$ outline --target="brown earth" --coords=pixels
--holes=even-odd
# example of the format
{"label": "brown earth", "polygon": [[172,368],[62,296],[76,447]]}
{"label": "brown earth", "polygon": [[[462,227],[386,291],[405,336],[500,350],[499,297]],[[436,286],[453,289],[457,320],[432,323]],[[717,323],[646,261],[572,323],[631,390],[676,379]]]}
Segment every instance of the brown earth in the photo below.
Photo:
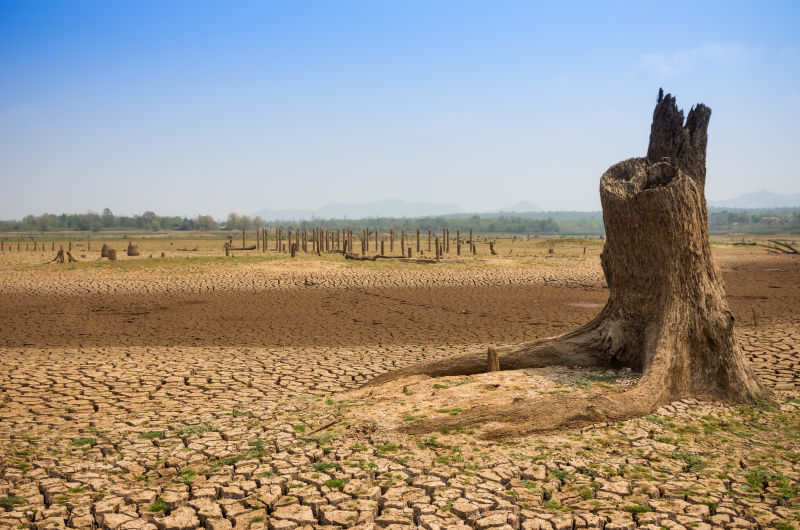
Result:
{"label": "brown earth", "polygon": [[798,524],[800,359],[800,260],[752,249],[715,246],[742,345],[757,372],[781,397],[780,409],[740,409],[689,400],[672,404],[651,417],[545,437],[498,443],[476,440],[473,426],[419,440],[394,430],[410,416],[458,413],[457,409],[481,404],[475,393],[495,399],[584,391],[594,386],[625,387],[637,374],[560,369],[481,375],[467,380],[421,380],[389,397],[346,392],[371,377],[414,362],[501,344],[513,344],[561,333],[591,319],[607,299],[597,254],[467,260],[436,265],[347,263],[339,258],[292,262],[282,259],[243,264],[194,261],[128,268],[125,261],[102,267],[24,264],[6,253],[0,260],[0,527],[210,528],[326,526],[524,528],[738,527],[767,528]]}
{"label": "brown earth", "polygon": [[[0,344],[7,347],[90,346],[334,346],[516,343],[561,333],[591,319],[606,302],[607,291],[596,259],[563,258],[548,260],[536,268],[512,264],[490,268],[408,266],[394,270],[303,262],[299,271],[289,260],[250,267],[167,273],[151,269],[124,273],[81,269],[63,272],[54,265],[46,270],[5,271],[0,282]],[[797,259],[723,247],[717,254],[723,270],[729,302],[741,328],[753,325],[753,311],[757,322],[765,326],[795,324],[800,273]]]}

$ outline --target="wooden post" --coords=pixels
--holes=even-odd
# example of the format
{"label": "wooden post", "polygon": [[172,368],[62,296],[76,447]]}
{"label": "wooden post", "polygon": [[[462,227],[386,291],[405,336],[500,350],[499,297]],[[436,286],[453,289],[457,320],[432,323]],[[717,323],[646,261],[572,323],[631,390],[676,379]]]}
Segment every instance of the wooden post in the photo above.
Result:
{"label": "wooden post", "polygon": [[291,252],[291,248],[293,244],[292,234],[292,230],[290,229],[288,229],[288,235],[287,242],[289,250],[289,252]]}
{"label": "wooden post", "polygon": [[408,258],[410,258],[412,257],[412,249],[409,245],[408,250],[408,254],[407,252]]}
{"label": "wooden post", "polygon": [[245,234],[245,229],[243,225],[242,234],[242,247],[243,249],[246,245],[245,244],[246,239]]}
{"label": "wooden post", "polygon": [[394,253],[394,243],[395,235],[394,228],[390,228],[390,253]]}
{"label": "wooden post", "polygon": [[499,361],[498,357],[497,352],[493,347],[489,347],[487,351],[487,372],[495,372],[500,371]]}
{"label": "wooden post", "polygon": [[456,244],[457,255],[460,256],[461,254],[461,248],[460,233],[460,229],[457,229]]}
{"label": "wooden post", "polygon": [[228,242],[225,242],[224,245],[225,257],[229,256],[230,252],[230,247]]}
{"label": "wooden post", "polygon": [[72,246],[71,239],[69,239],[69,242],[68,247],[69,245],[68,251],[71,252]]}
{"label": "wooden post", "polygon": [[419,227],[417,227],[416,234],[416,241],[417,251],[418,255],[421,251],[420,240],[420,231]]}
{"label": "wooden post", "polygon": [[380,247],[380,255],[383,256],[385,255],[384,250],[384,242],[385,241],[381,240]]}
{"label": "wooden post", "polygon": [[432,236],[432,231],[430,227],[428,230],[428,251],[430,254],[431,250]]}
{"label": "wooden post", "polygon": [[290,254],[291,258],[295,258],[296,252],[298,247],[298,243],[296,242],[295,242],[291,244],[291,249]]}
{"label": "wooden post", "polygon": [[300,229],[298,226],[295,231],[295,240],[294,242],[296,246],[295,248],[295,252],[299,251],[300,245]]}
{"label": "wooden post", "polygon": [[449,250],[450,242],[449,228],[446,228],[446,239],[445,237],[446,245],[446,252],[449,253],[450,249]]}
{"label": "wooden post", "polygon": [[90,242],[90,238],[87,238],[87,251],[90,251],[91,249]]}
{"label": "wooden post", "polygon": [[405,230],[402,230],[401,233],[401,253],[405,252],[406,244]]}
{"label": "wooden post", "polygon": [[439,238],[440,237],[436,236],[435,241],[436,248],[435,257],[437,261],[440,259],[440,245]]}
{"label": "wooden post", "polygon": [[379,237],[378,230],[376,226],[375,231],[375,249],[376,253],[378,251]]}

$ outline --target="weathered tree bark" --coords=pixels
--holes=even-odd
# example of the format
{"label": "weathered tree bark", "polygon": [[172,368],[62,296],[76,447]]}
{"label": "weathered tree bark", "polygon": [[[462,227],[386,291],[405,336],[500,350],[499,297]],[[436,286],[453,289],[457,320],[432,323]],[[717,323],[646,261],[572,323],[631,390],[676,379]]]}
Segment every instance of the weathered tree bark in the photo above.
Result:
{"label": "weathered tree bark", "polygon": [[[460,414],[455,423],[497,421],[506,422],[510,427],[494,431],[497,436],[545,431],[587,423],[623,419],[641,414],[676,399],[689,396],[711,397],[728,401],[745,401],[770,394],[752,371],[739,346],[734,329],[734,319],[725,300],[721,275],[711,256],[706,205],[704,195],[706,146],[710,109],[701,104],[693,108],[685,121],[673,98],[660,92],[653,119],[647,157],[630,159],[612,166],[601,178],[600,191],[607,241],[600,260],[609,289],[609,301],[597,317],[571,333],[507,350],[500,355],[501,370],[554,365],[631,368],[643,374],[636,388],[624,393],[598,396],[591,400],[555,397],[503,408],[482,407]],[[476,353],[411,367],[379,377],[367,383],[372,386],[410,374],[455,375],[482,373],[486,370],[486,356]],[[422,432],[443,427],[450,419],[422,420],[408,425],[407,431]]]}

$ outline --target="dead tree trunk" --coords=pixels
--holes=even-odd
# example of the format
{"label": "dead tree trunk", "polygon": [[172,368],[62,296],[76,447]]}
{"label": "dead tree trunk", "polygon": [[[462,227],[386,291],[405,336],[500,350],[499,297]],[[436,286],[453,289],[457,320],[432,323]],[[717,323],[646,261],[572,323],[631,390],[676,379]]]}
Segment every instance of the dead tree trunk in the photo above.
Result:
{"label": "dead tree trunk", "polygon": [[[738,343],[734,329],[734,319],[725,300],[723,282],[711,254],[704,189],[707,130],[711,109],[701,104],[693,108],[685,121],[672,96],[660,92],[654,114],[647,157],[630,159],[612,166],[601,178],[600,191],[607,241],[600,260],[609,289],[609,301],[597,317],[571,333],[501,352],[499,362],[501,370],[558,365],[612,367],[629,367],[643,374],[635,389],[617,395],[600,395],[592,399],[561,396],[502,407],[479,407],[459,415],[457,423],[499,421],[509,425],[487,435],[506,436],[629,418],[649,411],[673,400],[688,396],[703,396],[739,402],[770,394],[752,371]],[[381,376],[367,384],[375,384],[409,374],[452,375],[480,373],[486,371],[486,354],[476,353],[412,367]],[[414,422],[405,429],[411,432],[424,432],[445,427],[450,418]]]}

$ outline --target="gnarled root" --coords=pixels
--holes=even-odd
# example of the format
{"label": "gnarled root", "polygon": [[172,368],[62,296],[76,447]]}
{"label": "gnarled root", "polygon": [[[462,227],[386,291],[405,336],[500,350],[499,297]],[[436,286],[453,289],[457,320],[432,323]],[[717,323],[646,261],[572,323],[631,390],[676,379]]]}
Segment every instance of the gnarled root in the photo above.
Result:
{"label": "gnarled root", "polygon": [[539,397],[534,400],[525,400],[506,405],[474,407],[455,416],[442,416],[435,418],[418,420],[402,427],[401,431],[410,434],[418,434],[461,427],[491,424],[478,431],[477,437],[483,439],[513,438],[534,433],[548,433],[600,423],[625,420],[651,412],[659,405],[652,396],[643,396],[638,388],[630,391],[614,394],[594,394],[587,396],[548,395]]}
{"label": "gnarled root", "polygon": [[[511,370],[552,366],[612,367],[614,363],[600,350],[595,347],[595,338],[598,318],[572,332],[559,336],[547,338],[517,347],[501,348],[497,350],[501,370]],[[487,371],[487,352],[474,352],[447,357],[436,361],[421,363],[377,376],[364,384],[365,387],[372,387],[405,377],[416,375],[424,375],[430,377],[437,377],[480,374]]]}
{"label": "gnarled root", "polygon": [[[522,436],[534,433],[546,433],[593,424],[625,420],[648,413],[669,402],[689,396],[714,398],[726,401],[745,401],[758,397],[769,401],[772,395],[753,374],[739,348],[731,328],[721,333],[719,328],[727,328],[730,324],[723,322],[701,328],[703,340],[698,340],[698,335],[687,332],[684,327],[689,318],[681,312],[667,312],[659,325],[653,325],[634,341],[641,346],[639,353],[647,361],[642,378],[633,389],[623,392],[609,392],[586,395],[546,395],[501,405],[477,406],[456,415],[421,419],[403,426],[401,431],[411,434],[490,424],[478,432],[478,437],[490,439]],[[611,344],[608,329],[620,329],[615,323],[601,318],[605,311],[593,321],[571,333],[499,352],[501,371],[560,365],[588,367],[610,367],[616,364],[615,356],[601,346]],[[381,376],[368,382],[366,386],[374,386],[408,376],[423,375],[434,377],[479,374],[487,371],[486,354],[472,353],[417,365]],[[691,362],[699,358],[703,362]]]}

